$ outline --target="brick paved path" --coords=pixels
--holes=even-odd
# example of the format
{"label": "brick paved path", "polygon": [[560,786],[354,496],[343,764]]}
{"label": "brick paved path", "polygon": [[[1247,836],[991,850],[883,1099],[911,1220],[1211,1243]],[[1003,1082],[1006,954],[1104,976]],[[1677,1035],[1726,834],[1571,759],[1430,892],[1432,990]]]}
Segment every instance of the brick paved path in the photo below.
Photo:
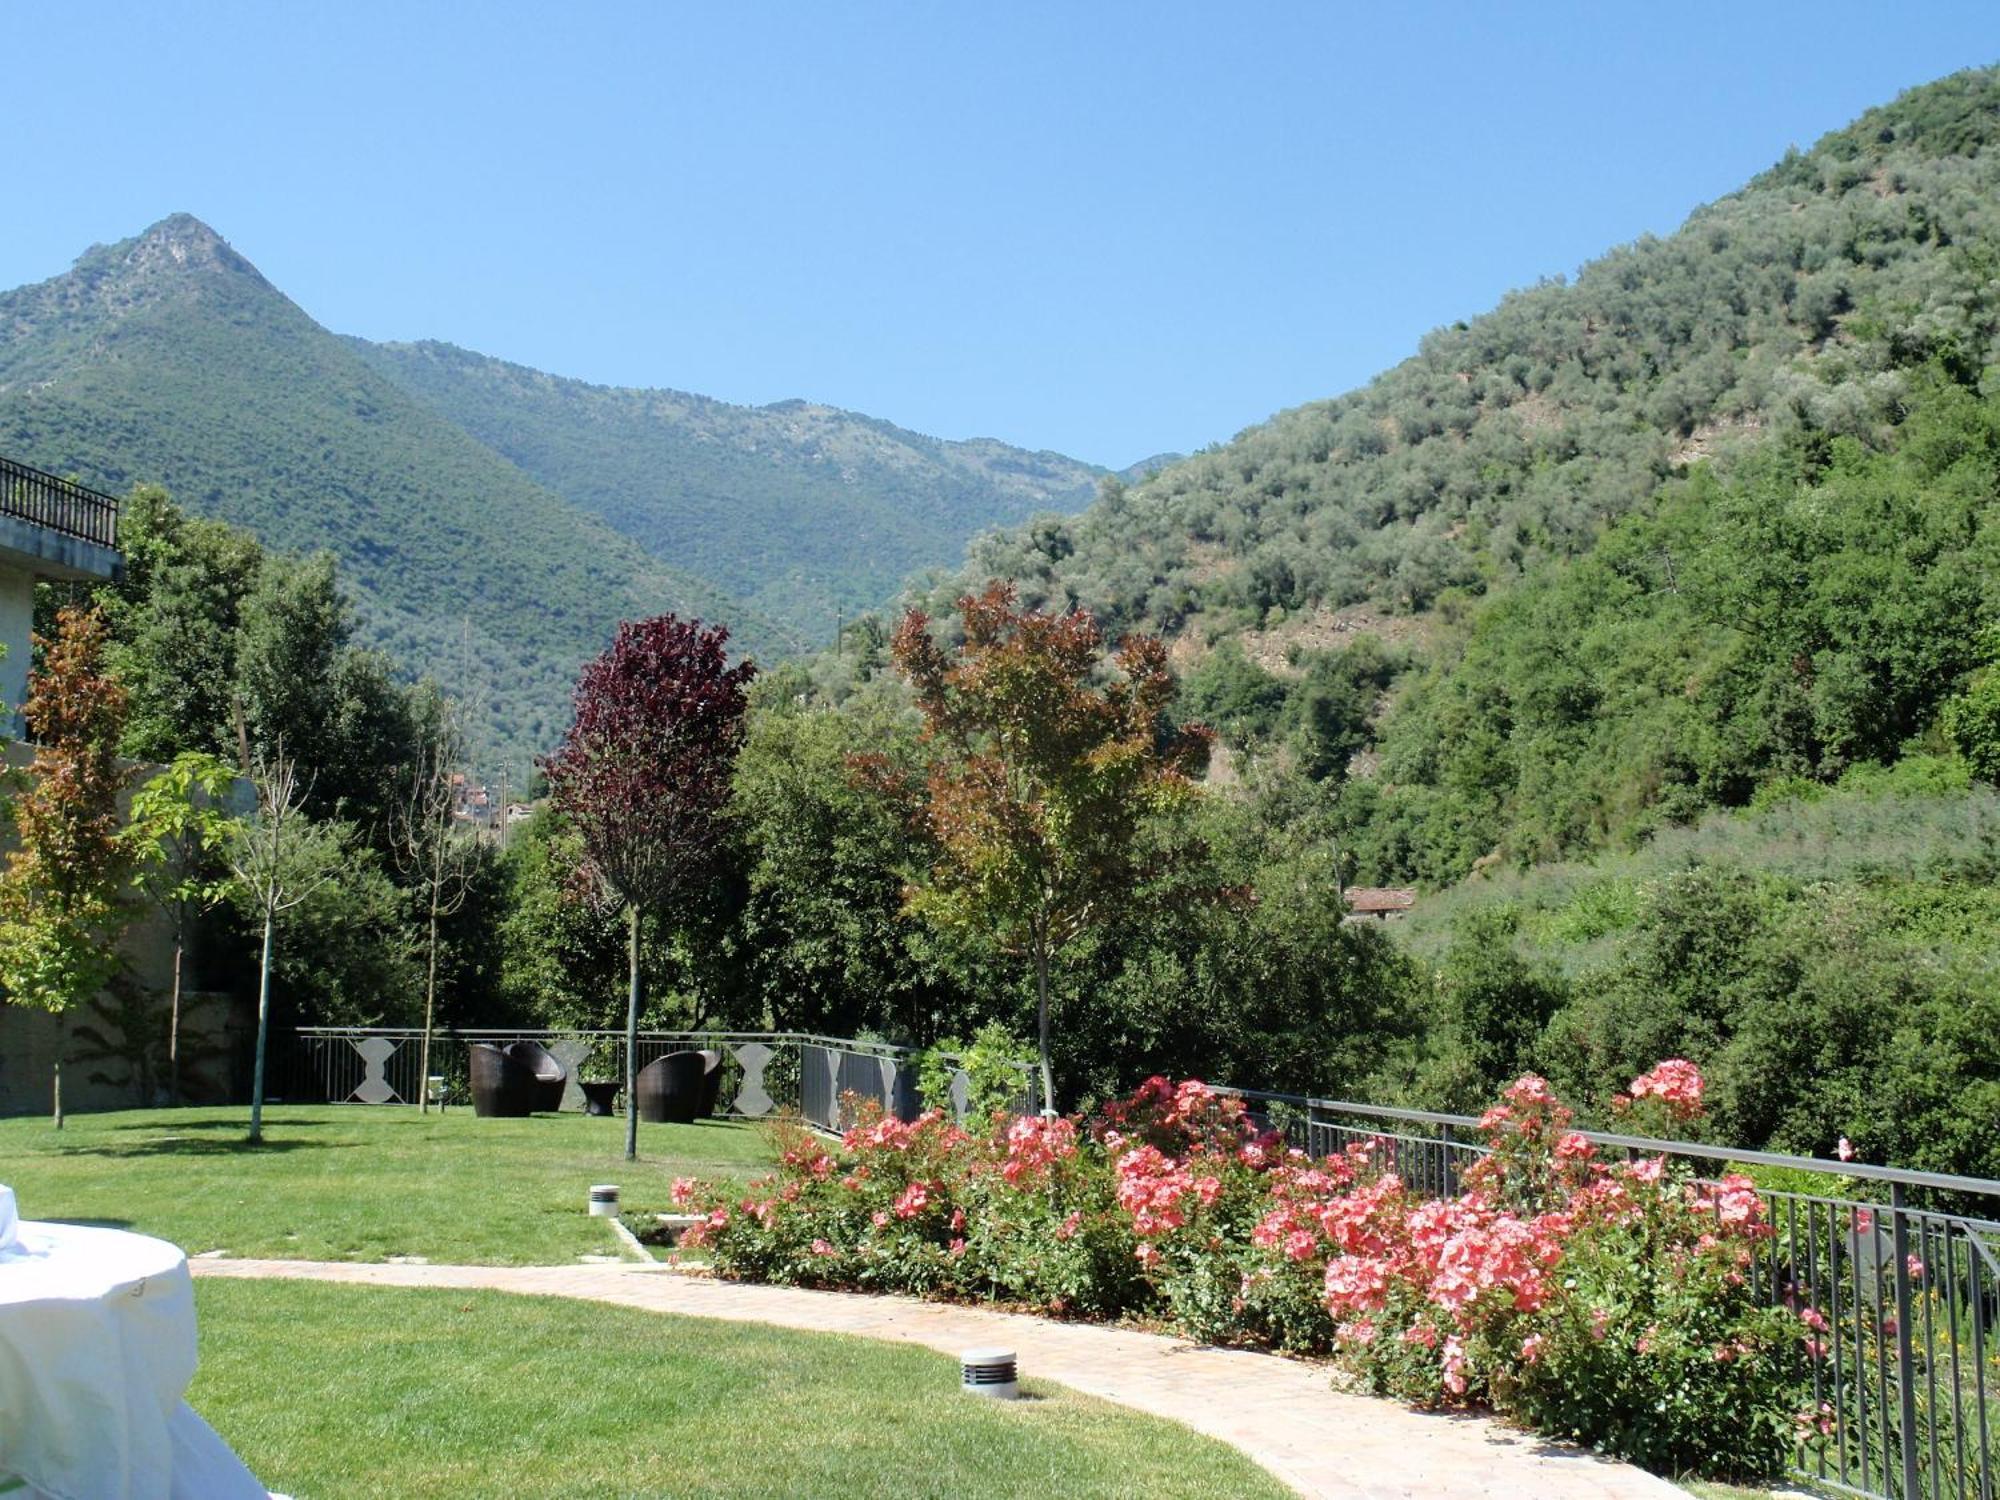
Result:
{"label": "brick paved path", "polygon": [[1686,1500],[1679,1488],[1634,1468],[1544,1442],[1481,1418],[1417,1413],[1385,1400],[1332,1391],[1324,1369],[1262,1354],[1198,1347],[1164,1336],[900,1298],[721,1282],[657,1267],[626,1264],[515,1268],[408,1264],[367,1264],[217,1259],[191,1263],[200,1277],[291,1278],[386,1286],[480,1289],[573,1297],[653,1311],[916,1343],[951,1354],[978,1345],[1004,1345],[1017,1351],[1022,1374],[1176,1421],[1235,1446],[1303,1495],[1358,1500]]}

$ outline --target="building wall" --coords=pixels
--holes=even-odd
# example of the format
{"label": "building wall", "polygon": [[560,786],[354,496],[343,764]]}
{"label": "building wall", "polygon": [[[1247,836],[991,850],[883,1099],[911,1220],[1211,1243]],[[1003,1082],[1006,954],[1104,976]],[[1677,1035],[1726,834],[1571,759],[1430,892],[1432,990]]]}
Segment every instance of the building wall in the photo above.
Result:
{"label": "building wall", "polygon": [[26,697],[26,679],[31,657],[31,637],[34,603],[34,576],[26,571],[0,564],[0,646],[4,646],[4,656],[0,656],[0,730],[11,736],[20,734],[19,710]]}
{"label": "building wall", "polygon": [[[64,1109],[78,1111],[121,1109],[160,1102],[165,1081],[163,1044],[156,1048],[159,1076],[149,1082],[124,1056],[89,1056],[107,1046],[115,1052],[127,1046],[126,1023],[151,1019],[163,1037],[172,979],[172,934],[163,912],[135,895],[134,917],[118,942],[127,1012],[135,1006],[141,1015],[122,1015],[118,994],[108,993],[70,1013],[63,1022],[38,1009],[0,1000],[0,1115],[44,1113],[51,1109],[52,1066],[66,1029],[70,1034],[64,1071]],[[254,1003],[217,993],[183,994],[182,1096],[190,1102],[219,1102],[248,1093],[238,1085],[239,1061],[250,1049],[255,1026]],[[11,742],[0,756],[7,767],[24,767],[32,761],[32,748]],[[133,767],[138,782],[151,768]],[[79,1034],[88,1028],[99,1040]]]}
{"label": "building wall", "polygon": [[[156,1044],[151,1084],[126,1056],[93,1055],[127,1048],[126,1021],[113,994],[69,1013],[64,1086],[65,1111],[122,1109],[163,1102],[166,1080],[163,1044]],[[222,992],[183,992],[181,1097],[188,1102],[224,1102],[241,1093],[235,1086],[238,1061],[249,1049],[254,1031],[254,1006]],[[50,1108],[53,1063],[65,1028],[55,1017],[29,1006],[0,1003],[0,1115],[47,1113]],[[172,948],[170,928],[158,910],[146,905],[118,946],[125,963],[125,994],[140,1012],[132,1021],[153,1026],[163,1036],[171,982]]]}

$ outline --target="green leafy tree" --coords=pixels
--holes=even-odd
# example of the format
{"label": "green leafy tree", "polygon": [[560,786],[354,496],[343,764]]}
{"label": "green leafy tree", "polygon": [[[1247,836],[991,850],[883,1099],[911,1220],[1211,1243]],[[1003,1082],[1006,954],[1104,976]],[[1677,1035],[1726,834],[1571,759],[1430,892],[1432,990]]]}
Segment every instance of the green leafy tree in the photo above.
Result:
{"label": "green leafy tree", "polygon": [[109,662],[132,699],[122,748],[128,757],[162,763],[189,749],[236,757],[235,702],[242,601],[254,586],[265,555],[253,536],[219,521],[189,517],[160,487],[139,485],[121,508],[119,538],[126,565],[124,578],[97,591],[113,630]]}
{"label": "green leafy tree", "polygon": [[169,1097],[177,1102],[180,1095],[179,1047],[185,949],[195,921],[226,898],[229,887],[222,868],[222,856],[230,837],[231,821],[224,805],[234,777],[228,765],[210,753],[185,750],[135,791],[122,837],[135,866],[133,885],[164,915],[173,943],[167,1051]]}
{"label": "green leafy tree", "polygon": [[1231,747],[1240,749],[1271,734],[1279,724],[1287,702],[1287,684],[1249,659],[1239,641],[1231,636],[1208,653],[1180,688],[1180,699],[1188,717],[1211,726]]}
{"label": "green leafy tree", "polygon": [[1020,609],[1012,586],[996,583],[958,602],[965,640],[952,652],[937,643],[924,612],[911,610],[893,635],[892,656],[914,691],[930,753],[922,814],[939,852],[928,878],[911,890],[910,909],[943,927],[987,927],[1030,960],[1036,987],[1038,1040],[1044,1108],[1054,1108],[1049,1005],[1049,965],[1079,935],[1105,921],[1136,878],[1140,823],[1149,815],[1193,794],[1189,773],[1204,763],[1210,737],[1199,725],[1174,729],[1167,720],[1175,689],[1159,640],[1129,636],[1111,657],[1118,676],[1103,681],[1103,635],[1089,612],[1049,613]]}
{"label": "green leafy tree", "polygon": [[[346,1026],[415,1025],[420,1021],[423,967],[409,893],[395,882],[382,856],[354,824],[338,820],[310,820],[298,829],[300,869],[325,874],[307,899],[287,915],[273,967],[273,1022]],[[441,934],[440,1007],[445,999]]]}
{"label": "green leafy tree", "polygon": [[55,1014],[59,1030],[52,1099],[55,1126],[63,1127],[61,1080],[69,1011],[99,993],[118,968],[115,944],[130,915],[121,901],[131,856],[119,833],[118,798],[129,777],[116,756],[127,705],[126,693],[106,669],[107,624],[97,609],[69,606],[59,612],[53,639],[36,638],[44,656],[31,676],[23,716],[36,749],[26,788],[14,806],[18,842],[0,873],[0,979],[12,999]]}
{"label": "green leafy tree", "polygon": [[934,951],[927,928],[903,919],[904,870],[925,862],[926,837],[898,807],[857,784],[849,759],[865,752],[907,770],[917,760],[916,729],[909,716],[852,702],[845,711],[787,707],[753,712],[733,780],[732,812],[747,885],[738,938],[749,980],[763,1000],[758,1025],[840,1035],[881,1034],[921,1042],[964,997],[959,975]]}
{"label": "green leafy tree", "polygon": [[[1964,691],[1946,703],[1941,715],[1941,726],[1978,777],[1991,782],[2000,782],[2000,666],[1988,665],[1972,675]],[[2000,627],[1989,627],[1982,645],[1989,661],[2000,657]]]}
{"label": "green leafy tree", "polygon": [[[501,956],[501,994],[510,1017],[525,1024],[580,1030],[607,1029],[618,1023],[610,1005],[627,976],[625,936],[619,914],[579,895],[586,858],[579,836],[546,804],[512,832],[504,858],[505,898],[497,933]],[[649,952],[642,960],[649,975],[658,971]]]}

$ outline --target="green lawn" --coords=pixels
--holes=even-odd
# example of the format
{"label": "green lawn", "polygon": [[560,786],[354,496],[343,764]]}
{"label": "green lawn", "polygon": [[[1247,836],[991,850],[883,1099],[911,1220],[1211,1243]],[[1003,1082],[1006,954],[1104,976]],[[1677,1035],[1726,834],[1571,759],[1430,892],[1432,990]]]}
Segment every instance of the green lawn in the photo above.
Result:
{"label": "green lawn", "polygon": [[956,1364],[943,1354],[868,1341],[681,1318],[554,1298],[280,1282],[199,1282],[201,1367],[188,1397],[270,1487],[307,1500],[353,1497],[569,1496],[782,1497],[1131,1497],[1278,1497],[1290,1493],[1235,1450],[1177,1425],[1031,1381],[1021,1403],[987,1402],[958,1393]]}
{"label": "green lawn", "polygon": [[607,1224],[584,1213],[592,1183],[618,1182],[627,1209],[666,1210],[671,1179],[678,1175],[751,1177],[769,1160],[762,1134],[742,1123],[708,1121],[689,1126],[641,1125],[639,1163],[623,1161],[623,1120],[565,1114],[519,1120],[477,1119],[466,1108],[425,1116],[403,1107],[349,1105],[268,1107],[263,1145],[244,1144],[245,1109],[176,1109],[72,1116],[61,1133],[39,1118],[0,1119],[0,1181],[15,1188],[22,1217],[96,1222],[158,1235],[195,1254],[220,1248],[233,1256],[373,1261],[406,1255],[441,1262],[500,1264],[561,1263],[619,1248]]}

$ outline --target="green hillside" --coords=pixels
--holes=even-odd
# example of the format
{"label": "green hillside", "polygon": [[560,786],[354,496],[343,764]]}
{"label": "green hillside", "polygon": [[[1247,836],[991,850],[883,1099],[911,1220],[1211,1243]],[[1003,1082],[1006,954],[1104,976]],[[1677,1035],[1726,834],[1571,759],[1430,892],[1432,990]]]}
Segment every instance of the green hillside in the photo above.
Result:
{"label": "green hillside", "polygon": [[752,409],[675,391],[609,388],[547,374],[440,343],[374,344],[352,339],[349,347],[365,362],[536,479],[664,560],[697,574],[808,640],[831,640],[837,615],[881,606],[911,573],[951,563],[977,533],[1048,510],[1077,511],[1091,499],[1103,470],[1051,453],[1030,453],[989,439],[949,443],[865,416],[799,400]]}
{"label": "green hillside", "polygon": [[1976,370],[1988,360],[1999,311],[2000,154],[1992,152],[2000,80],[1989,70],[1961,74],[1922,89],[1785,159],[1739,192],[1696,211],[1675,235],[1637,240],[1586,266],[1572,282],[1559,277],[1509,296],[1493,312],[1426,335],[1416,355],[1353,393],[1297,408],[1155,476],[1061,529],[1019,530],[974,550],[972,572],[1006,572],[1048,597],[1084,599],[1122,621],[1249,630],[1352,607],[1363,613],[1407,614],[1432,608],[1449,590],[1484,591],[1551,557],[1570,556],[1690,462],[1735,452],[1777,424],[1804,417],[1837,432],[1868,433],[1895,409],[1903,368],[1933,353]]}
{"label": "green hillside", "polygon": [[1659,1056],[1697,1058],[1708,1075],[1717,1137],[1817,1155],[1848,1134],[1875,1160],[1987,1176],[2000,1172],[2000,935],[2000,799],[1992,786],[1968,783],[1963,763],[1913,756],[1887,771],[1851,771],[1836,788],[1766,796],[1756,808],[1712,815],[1692,827],[1666,830],[1639,850],[1469,882],[1424,902],[1400,933],[1430,982],[1411,995],[1426,1030],[1426,1055],[1406,1084],[1407,1098],[1473,1106],[1495,1079],[1534,1066],[1576,1098],[1607,1098]]}
{"label": "green hillside", "polygon": [[567,722],[567,694],[577,663],[600,648],[619,619],[671,609],[729,622],[744,650],[763,655],[787,648],[791,638],[709,584],[656,558],[553,493],[397,388],[291,303],[205,225],[178,214],[131,240],[87,252],[67,275],[0,295],[0,452],[119,493],[142,481],[164,483],[189,509],[248,527],[272,547],[333,550],[362,607],[362,639],[482,704],[492,748],[518,754],[548,747]]}
{"label": "green hillside", "polygon": [[1416,355],[1355,393],[1293,410],[1127,489],[1114,488],[1075,521],[1017,529],[975,545],[962,578],[929,594],[934,607],[965,578],[1014,577],[1032,601],[1085,602],[1115,623],[1174,633],[1190,710],[1214,719],[1239,751],[1279,751],[1339,786],[1364,876],[1447,882],[1491,856],[1516,863],[1626,841],[1715,805],[1740,805],[1769,776],[1837,777],[1852,761],[1894,759],[1987,657],[1978,629],[1994,608],[1989,525],[1992,368],[2000,319],[2000,73],[1981,69],[1917,89],[1780,163],[1663,239],[1646,238],[1424,339]]}

